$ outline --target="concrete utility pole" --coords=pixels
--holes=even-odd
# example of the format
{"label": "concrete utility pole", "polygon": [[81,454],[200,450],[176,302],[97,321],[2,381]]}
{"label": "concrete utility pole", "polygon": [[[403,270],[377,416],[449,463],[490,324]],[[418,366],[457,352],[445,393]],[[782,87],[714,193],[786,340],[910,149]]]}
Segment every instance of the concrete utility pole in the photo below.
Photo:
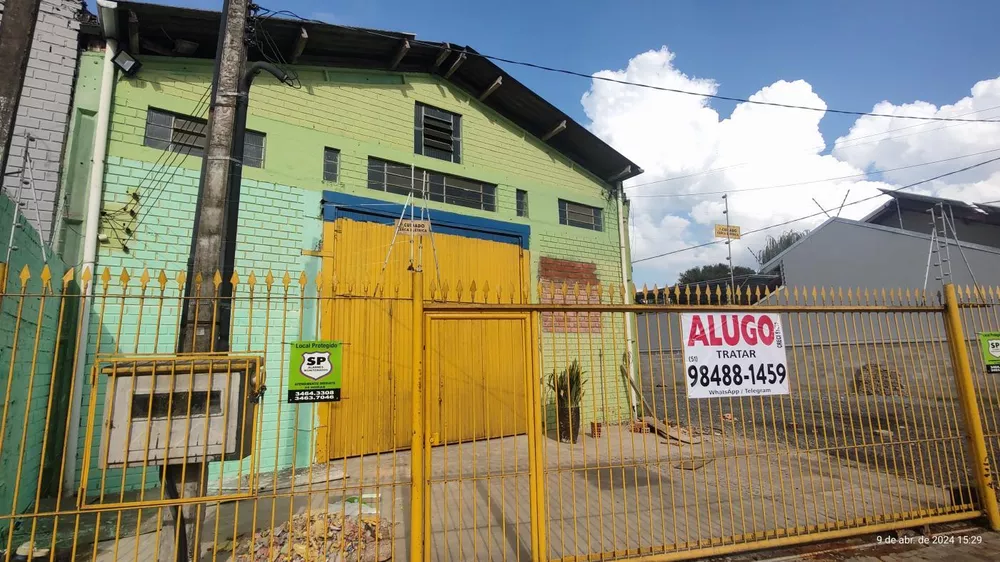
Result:
{"label": "concrete utility pole", "polygon": [[40,0],[5,0],[2,21],[0,25],[0,74],[3,78],[0,82],[0,179],[6,171],[19,103],[20,96],[31,50],[33,36],[40,6]]}
{"label": "concrete utility pole", "polygon": [[[188,268],[185,295],[189,297],[183,312],[178,344],[179,352],[204,352],[217,351],[216,342],[220,314],[213,313],[220,302],[216,297],[213,276],[223,269],[224,243],[230,162],[237,102],[237,93],[245,61],[245,40],[249,1],[245,0],[224,0],[206,135],[206,147],[203,159]],[[208,463],[167,466],[168,488],[181,484],[180,497],[204,496],[207,487]],[[199,558],[201,508],[200,504],[190,504],[175,521],[186,526],[181,534],[184,541],[176,546],[179,554],[185,550],[193,554],[193,561]],[[202,279],[200,286],[193,281],[200,272]]]}
{"label": "concrete utility pole", "polygon": [[[216,58],[216,72],[213,81],[212,100],[206,134],[206,148],[203,162],[188,269],[186,293],[193,298],[187,301],[179,349],[185,352],[206,352],[216,350],[212,335],[219,332],[212,327],[215,290],[212,279],[216,271],[221,271],[226,227],[226,211],[227,189],[238,91],[245,59],[245,36],[248,0],[226,0],[219,47]],[[195,286],[194,278],[200,272],[203,280],[200,288]]]}

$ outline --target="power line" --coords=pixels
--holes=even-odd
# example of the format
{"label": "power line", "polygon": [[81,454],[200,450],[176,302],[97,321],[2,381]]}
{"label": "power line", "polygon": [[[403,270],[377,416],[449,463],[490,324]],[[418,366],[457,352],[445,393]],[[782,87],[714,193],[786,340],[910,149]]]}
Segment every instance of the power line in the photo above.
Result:
{"label": "power line", "polygon": [[[912,183],[887,192],[889,193],[897,192],[953,175],[957,174],[995,162],[1000,161],[1000,156],[962,168]],[[720,243],[724,240],[715,240],[708,242],[634,260],[632,264],[648,261]],[[784,226],[826,214],[824,212],[819,212],[744,232],[744,236]],[[882,196],[885,193],[881,193],[844,204],[841,208],[862,203]]]}
{"label": "power line", "polygon": [[[490,60],[539,70],[582,78],[679,94],[725,101],[824,113],[928,121],[936,121],[974,123],[1000,123],[998,119],[967,119],[959,117],[942,117],[903,115],[813,107],[757,100],[692,91],[601,76],[581,72],[495,56],[471,51],[463,50],[465,54]],[[287,15],[299,20],[324,25],[333,25],[320,20],[304,18],[288,10],[271,11],[266,18],[278,15]],[[338,26],[372,35],[398,40],[400,36],[369,29],[351,26]],[[439,48],[441,44],[415,39],[407,39],[412,43]]]}
{"label": "power line", "polygon": [[843,180],[861,178],[876,174],[892,172],[920,167],[977,156],[989,153],[1000,151],[1000,147],[989,150],[943,159],[887,169],[875,170],[864,173],[785,184],[717,191],[690,193],[653,194],[647,195],[630,195],[629,199],[640,198],[662,198],[685,197],[696,197],[706,195],[726,194],[753,191],[767,190]]}

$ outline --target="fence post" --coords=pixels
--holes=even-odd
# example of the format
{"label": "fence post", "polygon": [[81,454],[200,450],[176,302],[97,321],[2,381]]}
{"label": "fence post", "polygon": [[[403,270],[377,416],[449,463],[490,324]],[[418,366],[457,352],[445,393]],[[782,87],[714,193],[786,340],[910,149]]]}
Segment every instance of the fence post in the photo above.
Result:
{"label": "fence post", "polygon": [[982,506],[992,531],[1000,531],[1000,512],[998,508],[996,492],[993,487],[993,478],[978,406],[958,303],[954,284],[945,284],[945,318],[951,358],[957,380],[962,409],[969,435],[974,472]]}
{"label": "fence post", "polygon": [[530,355],[527,396],[530,407],[528,419],[529,425],[529,474],[532,550],[530,559],[534,562],[548,559],[547,546],[547,519],[545,505],[544,437],[542,424],[541,371],[541,361],[539,355],[540,334],[538,312],[531,312],[529,318],[529,343],[528,348]]}
{"label": "fence post", "polygon": [[411,351],[412,355],[411,420],[412,429],[411,454],[411,474],[410,491],[411,495],[410,556],[411,562],[421,562],[425,555],[425,495],[425,450],[424,427],[423,365],[424,347],[423,275],[419,268],[414,268],[411,275],[412,285],[411,295],[412,307],[412,336]]}

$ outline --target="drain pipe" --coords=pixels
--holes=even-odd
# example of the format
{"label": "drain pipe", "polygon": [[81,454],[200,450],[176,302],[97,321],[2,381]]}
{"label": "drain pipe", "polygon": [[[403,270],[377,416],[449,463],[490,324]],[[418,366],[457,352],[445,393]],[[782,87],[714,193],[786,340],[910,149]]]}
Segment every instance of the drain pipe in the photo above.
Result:
{"label": "drain pipe", "polygon": [[[627,229],[627,224],[624,213],[624,180],[641,174],[642,170],[629,165],[621,172],[610,180],[614,185],[617,192],[616,196],[619,237],[619,247],[621,262],[621,281],[630,305],[634,299],[634,291],[630,290],[631,280],[630,276],[631,266],[629,259],[629,245]],[[631,313],[625,313],[625,326],[627,345],[627,367],[630,386],[629,390],[633,409],[632,416],[641,417],[644,413],[640,405],[645,401],[638,393],[636,383],[638,376],[636,359],[633,355],[633,351],[637,352],[634,328],[635,315]]]}
{"label": "drain pipe", "polygon": [[[101,206],[102,199],[110,116],[116,70],[112,60],[118,47],[115,39],[107,38],[103,65],[92,160],[88,189],[81,273],[89,268],[92,278],[80,287],[79,329],[76,344],[75,370],[73,378],[69,420],[70,424],[67,430],[62,488],[66,494],[74,493],[75,477],[77,466],[78,443],[81,421],[81,414],[89,335],[89,319],[93,282],[96,275],[95,269]],[[115,4],[97,0],[99,11]]]}

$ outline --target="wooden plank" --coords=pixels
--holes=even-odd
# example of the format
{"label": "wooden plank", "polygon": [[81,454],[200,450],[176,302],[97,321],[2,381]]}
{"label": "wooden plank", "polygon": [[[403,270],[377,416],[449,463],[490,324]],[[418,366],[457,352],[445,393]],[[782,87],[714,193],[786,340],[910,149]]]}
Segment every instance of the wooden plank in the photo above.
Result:
{"label": "wooden plank", "polygon": [[697,444],[702,441],[701,437],[691,435],[689,431],[678,427],[668,427],[665,423],[650,416],[646,416],[641,419],[652,428],[655,432],[663,437],[688,444]]}

